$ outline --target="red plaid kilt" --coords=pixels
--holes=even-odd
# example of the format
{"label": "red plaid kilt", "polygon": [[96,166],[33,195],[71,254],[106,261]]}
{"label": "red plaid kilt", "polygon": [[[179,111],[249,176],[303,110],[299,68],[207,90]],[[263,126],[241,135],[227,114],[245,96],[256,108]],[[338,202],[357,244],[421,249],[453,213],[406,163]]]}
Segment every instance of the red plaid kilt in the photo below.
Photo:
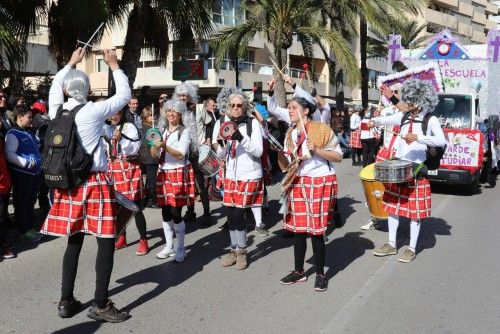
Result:
{"label": "red plaid kilt", "polygon": [[383,201],[382,205],[385,211],[390,215],[406,217],[412,220],[418,220],[430,217],[431,211],[431,189],[429,181],[424,178],[417,180],[400,184],[393,183],[389,184],[384,183],[385,191],[383,197]]}
{"label": "red plaid kilt", "polygon": [[114,185],[114,189],[119,192],[132,201],[137,201],[142,199],[145,195],[143,186],[141,169],[139,164],[121,160],[116,160],[108,162],[108,173],[110,178]]}
{"label": "red plaid kilt", "polygon": [[263,206],[264,186],[263,179],[245,180],[232,180],[226,178],[224,181],[224,186],[223,205],[232,207],[247,208]]}
{"label": "red plaid kilt", "polygon": [[104,238],[114,238],[116,234],[116,202],[113,187],[109,182],[105,172],[91,172],[84,184],[71,190],[54,189],[54,199],[53,204],[43,225],[40,232],[45,234],[57,236],[67,236],[82,232]]}
{"label": "red plaid kilt", "polygon": [[284,228],[295,233],[308,233],[314,235],[321,235],[325,233],[328,224],[332,217],[337,195],[337,179],[336,175],[329,175],[320,177],[310,177],[304,176],[300,177],[296,177],[291,186],[288,197],[288,209],[285,217]]}
{"label": "red plaid kilt", "polygon": [[351,147],[352,148],[362,148],[361,140],[360,135],[361,130],[353,130],[355,131],[351,131],[349,144]]}
{"label": "red plaid kilt", "polygon": [[176,169],[164,170],[160,169],[157,174],[156,182],[157,204],[160,208],[167,205],[174,207],[182,207],[188,205],[194,204],[195,192],[195,178],[192,166],[190,164]]}

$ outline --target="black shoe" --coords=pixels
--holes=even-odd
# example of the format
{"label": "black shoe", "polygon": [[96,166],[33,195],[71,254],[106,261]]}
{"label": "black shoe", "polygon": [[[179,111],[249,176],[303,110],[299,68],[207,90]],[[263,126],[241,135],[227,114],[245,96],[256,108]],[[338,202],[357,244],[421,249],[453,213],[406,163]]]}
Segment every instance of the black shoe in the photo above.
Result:
{"label": "black shoe", "polygon": [[323,275],[317,274],[316,277],[314,288],[315,291],[319,292],[326,291],[327,289],[328,283],[326,277]]}
{"label": "black shoe", "polygon": [[194,211],[190,211],[188,210],[185,214],[183,218],[184,222],[187,223],[194,222],[196,219],[196,213]]}
{"label": "black shoe", "polygon": [[201,218],[201,226],[207,227],[211,226],[212,222],[212,218],[210,214],[211,213],[205,213]]}
{"label": "black shoe", "polygon": [[98,308],[96,304],[93,304],[90,308],[87,315],[88,317],[97,321],[107,322],[114,323],[118,323],[126,320],[129,318],[129,314],[127,312],[123,312],[117,309],[112,301],[108,299],[106,306],[103,308]]}
{"label": "black shoe", "polygon": [[299,282],[303,282],[307,281],[307,277],[305,275],[303,270],[301,273],[297,271],[294,271],[280,280],[280,283],[284,285],[290,285]]}
{"label": "black shoe", "polygon": [[228,224],[227,220],[218,226],[218,230],[221,231],[225,230],[228,226]]}
{"label": "black shoe", "polygon": [[151,200],[148,200],[146,204],[146,207],[149,208],[158,208],[158,207],[155,201]]}
{"label": "black shoe", "polygon": [[58,313],[59,317],[64,318],[70,318],[81,311],[82,306],[81,302],[73,298],[73,299],[69,301],[67,300],[61,300],[58,304]]}

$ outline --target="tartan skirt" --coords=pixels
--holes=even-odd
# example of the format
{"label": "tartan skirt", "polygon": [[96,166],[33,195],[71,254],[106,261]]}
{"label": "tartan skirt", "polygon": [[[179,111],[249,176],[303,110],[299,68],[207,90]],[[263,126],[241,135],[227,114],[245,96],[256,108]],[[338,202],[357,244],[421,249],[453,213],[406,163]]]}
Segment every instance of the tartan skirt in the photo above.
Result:
{"label": "tartan skirt", "polygon": [[67,236],[82,232],[104,238],[114,238],[116,234],[116,202],[113,187],[109,182],[107,177],[106,172],[91,172],[87,178],[83,185],[70,190],[54,189],[54,195],[53,204],[43,225],[40,232],[44,234],[58,236]]}
{"label": "tartan skirt", "polygon": [[351,147],[352,148],[362,148],[361,140],[360,135],[361,130],[353,130],[355,131],[351,131],[349,144]]}
{"label": "tartan skirt", "polygon": [[121,160],[116,160],[108,162],[108,170],[109,176],[114,185],[114,189],[122,194],[129,199],[133,201],[141,200],[144,196],[144,189],[142,179],[142,174],[140,164],[130,162]]}
{"label": "tartan skirt", "polygon": [[263,179],[243,180],[232,180],[226,178],[224,181],[224,186],[223,205],[225,206],[243,208],[259,207],[263,205],[264,187]]}
{"label": "tartan skirt", "polygon": [[395,184],[397,183],[384,184],[385,190],[382,205],[385,211],[390,215],[406,217],[412,220],[418,220],[430,217],[431,213],[431,189],[429,181],[423,177],[422,179],[416,180],[407,183]]}
{"label": "tartan skirt", "polygon": [[174,207],[182,207],[188,205],[194,204],[195,192],[195,178],[192,166],[190,164],[176,169],[164,170],[160,169],[157,174],[156,182],[157,204],[160,208],[167,205]]}
{"label": "tartan skirt", "polygon": [[320,177],[310,177],[304,176],[295,178],[290,188],[288,196],[288,209],[284,221],[284,228],[295,233],[306,233],[314,235],[321,235],[326,232],[327,226],[332,217],[337,195],[337,179],[336,175],[328,175]]}

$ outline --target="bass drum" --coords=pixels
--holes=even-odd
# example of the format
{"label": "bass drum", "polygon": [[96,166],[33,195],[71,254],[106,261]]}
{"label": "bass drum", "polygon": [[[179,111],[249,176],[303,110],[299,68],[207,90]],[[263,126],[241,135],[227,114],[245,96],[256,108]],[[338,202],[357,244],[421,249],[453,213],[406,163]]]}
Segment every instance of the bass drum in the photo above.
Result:
{"label": "bass drum", "polygon": [[383,196],[385,189],[383,184],[379,181],[375,180],[375,164],[370,164],[362,169],[359,175],[361,180],[370,215],[375,218],[382,219],[387,219],[389,214],[383,209],[382,202]]}

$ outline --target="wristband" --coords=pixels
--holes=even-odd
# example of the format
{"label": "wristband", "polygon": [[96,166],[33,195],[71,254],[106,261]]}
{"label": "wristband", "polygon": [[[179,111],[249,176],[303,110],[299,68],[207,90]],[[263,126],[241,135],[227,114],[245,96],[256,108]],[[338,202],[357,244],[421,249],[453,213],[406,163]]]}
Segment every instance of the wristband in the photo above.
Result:
{"label": "wristband", "polygon": [[399,99],[394,95],[392,97],[391,95],[390,102],[393,103],[395,106],[398,102],[399,104]]}

